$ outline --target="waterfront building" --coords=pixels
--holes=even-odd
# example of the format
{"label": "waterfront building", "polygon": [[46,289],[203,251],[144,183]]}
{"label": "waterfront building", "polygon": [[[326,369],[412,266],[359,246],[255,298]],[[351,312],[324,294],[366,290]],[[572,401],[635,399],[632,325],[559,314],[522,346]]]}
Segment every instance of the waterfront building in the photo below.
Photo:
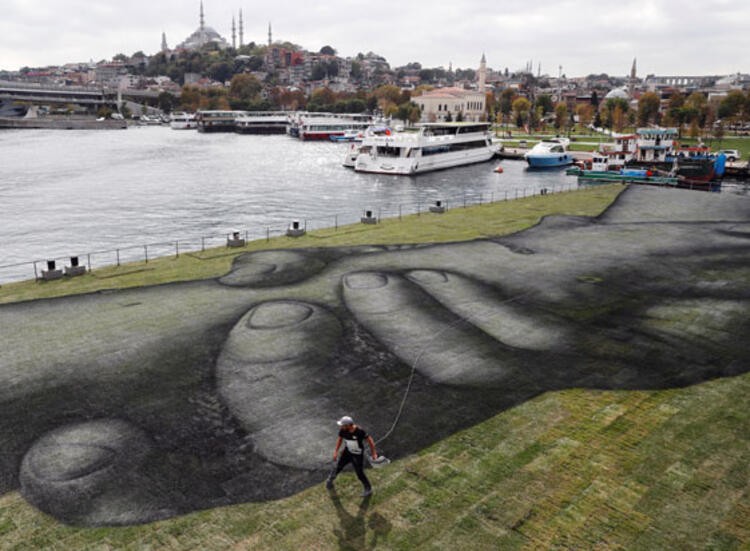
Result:
{"label": "waterfront building", "polygon": [[412,99],[412,101],[421,108],[421,122],[440,122],[461,120],[472,122],[486,120],[486,79],[487,71],[485,55],[483,53],[478,74],[478,89],[472,90],[456,87],[446,87],[434,89]]}
{"label": "waterfront building", "polygon": [[219,33],[209,26],[205,25],[203,2],[201,0],[200,7],[200,23],[199,28],[195,31],[187,38],[182,43],[177,46],[177,49],[192,50],[199,49],[210,44],[214,44],[221,49],[229,48],[229,44]]}
{"label": "waterfront building", "polygon": [[440,88],[425,93],[412,99],[420,108],[422,115],[421,122],[437,122],[454,121],[460,119],[467,121],[480,121],[485,114],[485,104],[486,98],[484,93],[474,90],[467,90],[454,87]]}

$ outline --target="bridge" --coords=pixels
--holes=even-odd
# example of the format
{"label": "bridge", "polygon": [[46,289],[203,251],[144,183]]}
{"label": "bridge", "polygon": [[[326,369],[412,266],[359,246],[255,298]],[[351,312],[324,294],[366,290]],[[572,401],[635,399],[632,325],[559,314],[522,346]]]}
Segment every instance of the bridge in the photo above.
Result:
{"label": "bridge", "polygon": [[158,91],[126,89],[121,91],[115,88],[103,87],[61,86],[43,85],[31,83],[0,81],[0,100],[29,102],[36,104],[76,104],[84,106],[113,106],[118,104],[123,98],[142,103],[154,103],[159,95]]}

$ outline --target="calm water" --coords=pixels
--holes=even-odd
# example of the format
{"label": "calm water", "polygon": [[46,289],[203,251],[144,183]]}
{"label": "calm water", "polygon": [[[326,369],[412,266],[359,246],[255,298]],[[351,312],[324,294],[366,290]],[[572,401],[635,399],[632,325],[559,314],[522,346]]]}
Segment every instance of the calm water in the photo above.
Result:
{"label": "calm water", "polygon": [[[357,220],[365,208],[385,216],[422,210],[439,198],[451,205],[482,200],[510,198],[543,187],[575,186],[575,180],[559,172],[528,172],[523,162],[503,161],[504,174],[494,173],[496,161],[412,177],[358,174],[340,165],[348,144],[302,142],[285,136],[253,136],[230,134],[200,134],[194,131],[174,131],[167,127],[142,127],[116,131],[64,131],[42,130],[0,131],[0,282],[34,277],[31,261],[51,258],[64,259],[93,252],[97,265],[115,263],[115,257],[106,251],[138,245],[137,249],[122,252],[122,259],[143,257],[143,245],[179,241],[182,248],[200,248],[202,236],[213,236],[205,244],[218,245],[227,233],[238,229],[252,238],[282,233],[292,219],[306,220],[309,228],[334,226],[336,214],[339,224]],[[149,255],[167,254],[175,244],[149,248]]]}

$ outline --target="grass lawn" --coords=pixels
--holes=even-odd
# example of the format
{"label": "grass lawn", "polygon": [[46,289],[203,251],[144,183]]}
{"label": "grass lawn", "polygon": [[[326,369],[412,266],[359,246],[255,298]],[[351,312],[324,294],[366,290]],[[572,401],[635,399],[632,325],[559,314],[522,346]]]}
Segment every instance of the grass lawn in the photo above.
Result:
{"label": "grass lawn", "polygon": [[[276,502],[247,504],[206,511],[142,526],[90,529],[65,526],[30,507],[15,491],[0,497],[0,549],[574,549],[747,549],[750,544],[750,425],[747,414],[750,374],[684,388],[658,391],[602,391],[575,389],[549,392],[371,474],[376,490],[368,505],[360,507],[359,482],[348,472],[338,480],[338,499],[332,499],[321,485]],[[266,248],[445,241],[511,233],[528,227],[547,214],[596,215],[618,195],[621,186],[605,186],[586,190],[453,210],[443,215],[425,215],[385,221],[377,226],[355,226],[317,231],[299,239],[282,238],[248,244],[244,251]],[[0,302],[186,279],[214,277],[227,271],[233,257],[242,250],[215,249],[201,254],[164,259],[104,270],[68,281],[19,283],[0,287]]]}

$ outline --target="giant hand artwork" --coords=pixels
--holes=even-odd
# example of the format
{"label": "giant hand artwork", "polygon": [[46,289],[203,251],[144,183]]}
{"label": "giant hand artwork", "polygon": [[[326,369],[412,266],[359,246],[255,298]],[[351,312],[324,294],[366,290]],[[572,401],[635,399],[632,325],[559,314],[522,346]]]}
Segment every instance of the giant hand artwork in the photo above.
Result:
{"label": "giant hand artwork", "polygon": [[230,273],[222,278],[11,304],[0,307],[0,394],[3,414],[0,420],[0,491],[19,491],[31,504],[66,523],[94,526],[142,523],[217,506],[282,497],[324,480],[338,416],[347,413],[361,421],[375,437],[389,436],[380,446],[392,457],[403,456],[546,391],[575,387],[610,389],[654,389],[683,386],[748,372],[750,321],[750,202],[745,197],[631,188],[600,218],[550,217],[525,232],[506,237],[450,244],[267,251],[239,256]]}

